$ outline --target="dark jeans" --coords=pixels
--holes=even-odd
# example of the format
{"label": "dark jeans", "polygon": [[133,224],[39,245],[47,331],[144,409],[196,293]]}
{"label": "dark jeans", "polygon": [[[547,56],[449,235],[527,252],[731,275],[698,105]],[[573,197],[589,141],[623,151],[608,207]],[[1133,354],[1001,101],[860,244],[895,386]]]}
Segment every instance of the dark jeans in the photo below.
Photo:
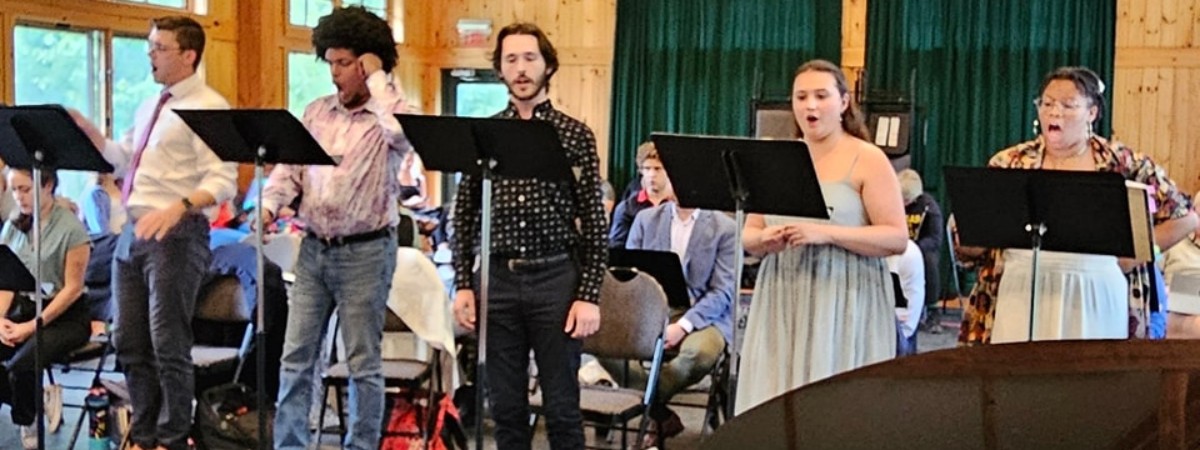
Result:
{"label": "dark jeans", "polygon": [[529,384],[529,351],[533,350],[537,364],[550,445],[552,449],[582,449],[584,444],[577,375],[581,354],[581,341],[571,338],[564,330],[566,318],[574,298],[579,276],[577,265],[569,261],[559,261],[551,264],[510,267],[505,259],[494,258],[491,269],[487,355],[488,393],[496,426],[496,440],[498,448],[506,450],[530,449],[532,436],[529,420],[528,388]]}
{"label": "dark jeans", "polygon": [[114,344],[128,381],[133,412],[130,433],[132,442],[143,448],[153,448],[160,445],[170,449],[186,449],[191,424],[194,378],[191,352],[193,337],[191,324],[197,296],[211,258],[208,222],[201,214],[188,214],[161,240],[135,240],[129,223],[118,244],[113,266],[113,287],[116,300]]}
{"label": "dark jeans", "polygon": [[[33,337],[13,348],[0,343],[0,374],[0,403],[7,403],[11,405],[11,417],[15,425],[30,426],[34,424],[36,395],[36,378],[42,375],[34,370],[35,359],[33,341]],[[43,327],[40,343],[43,367],[52,361],[58,361],[72,351],[84,345],[89,338],[90,332],[88,311],[81,298],[77,301],[55,320]],[[35,319],[35,303],[27,297],[19,295],[14,298],[7,315],[8,320],[19,323]],[[43,307],[49,304],[50,299],[44,299]]]}

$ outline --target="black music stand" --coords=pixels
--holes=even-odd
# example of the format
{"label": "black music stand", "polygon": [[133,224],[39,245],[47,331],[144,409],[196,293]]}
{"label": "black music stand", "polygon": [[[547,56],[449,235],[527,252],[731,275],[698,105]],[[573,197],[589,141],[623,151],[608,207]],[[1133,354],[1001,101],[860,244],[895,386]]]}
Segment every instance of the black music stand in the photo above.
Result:
{"label": "black music stand", "polygon": [[[736,227],[735,282],[740,284],[744,263],[743,228],[746,212],[826,219],[830,216],[808,148],[803,142],[796,140],[759,140],[742,138],[695,136],[655,133],[651,136],[681,206],[735,212]],[[734,340],[731,344],[728,417],[733,415],[739,372],[740,347],[736,332],[740,325],[740,295],[735,291],[733,308]]]}
{"label": "black music stand", "polygon": [[[336,163],[314,139],[309,131],[287,110],[174,110],[177,115],[224,161],[255,164],[255,183],[261,183],[265,164],[272,163],[307,165],[335,165]],[[265,384],[265,361],[266,349],[263,236],[263,224],[255,225],[256,271],[256,318],[255,331],[257,396],[259,449],[269,448],[266,400],[262,394]],[[262,188],[260,185],[255,205],[255,218],[262,218]]]}
{"label": "black music stand", "polygon": [[494,177],[576,181],[556,130],[548,122],[525,120],[428,116],[397,114],[397,118],[414,148],[427,168],[444,172],[460,172],[482,178],[480,249],[480,283],[477,303],[479,344],[477,352],[476,431],[476,449],[483,449],[482,436],[483,399],[486,395],[486,367],[488,306],[490,275],[492,204],[492,184]]}
{"label": "black music stand", "polygon": [[12,249],[5,245],[0,244],[0,291],[8,291],[16,293],[32,293],[37,285],[34,276],[17,256]]}
{"label": "black music stand", "polygon": [[[111,172],[114,168],[103,159],[99,151],[64,108],[58,105],[42,105],[38,106],[0,106],[0,156],[8,165],[16,168],[32,170],[35,188],[40,192],[43,170],[69,170]],[[40,374],[43,366],[41,359],[40,343],[42,326],[43,292],[35,288],[32,293],[36,309],[34,346],[35,356],[35,371]],[[38,393],[35,400],[36,421],[39,448],[44,448],[44,424],[42,419],[44,406],[42,377],[38,376],[35,386]],[[34,195],[33,240],[35,260],[41,261],[41,195]],[[41,284],[40,263],[33,272],[36,286]]]}
{"label": "black music stand", "polygon": [[671,308],[688,308],[692,307],[681,260],[678,255],[670,251],[635,249],[609,248],[608,263],[609,267],[616,267],[633,268],[646,273],[653,277],[662,287],[668,298],[668,303]]}
{"label": "black music stand", "polygon": [[1149,261],[1146,255],[1153,238],[1150,232],[1150,242],[1139,242],[1131,225],[1134,220],[1150,220],[1132,217],[1126,180],[1118,173],[961,167],[945,167],[945,174],[949,196],[959,235],[959,242],[964,246],[994,248],[1031,248],[1033,252],[1030,303],[1029,341],[1033,341],[1035,309],[1038,292],[1039,255],[1041,250],[1119,256]]}

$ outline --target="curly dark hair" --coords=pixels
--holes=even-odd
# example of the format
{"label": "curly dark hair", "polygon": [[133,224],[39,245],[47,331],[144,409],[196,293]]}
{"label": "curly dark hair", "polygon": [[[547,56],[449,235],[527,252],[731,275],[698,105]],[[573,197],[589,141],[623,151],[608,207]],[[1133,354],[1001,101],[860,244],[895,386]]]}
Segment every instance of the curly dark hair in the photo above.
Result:
{"label": "curly dark hair", "polygon": [[312,42],[318,58],[325,61],[325,52],[331,48],[342,48],[349,49],[357,56],[369,53],[377,55],[382,62],[384,72],[391,72],[396,64],[398,56],[393,39],[393,31],[387,22],[359,5],[337,9],[320,19],[312,34]]}

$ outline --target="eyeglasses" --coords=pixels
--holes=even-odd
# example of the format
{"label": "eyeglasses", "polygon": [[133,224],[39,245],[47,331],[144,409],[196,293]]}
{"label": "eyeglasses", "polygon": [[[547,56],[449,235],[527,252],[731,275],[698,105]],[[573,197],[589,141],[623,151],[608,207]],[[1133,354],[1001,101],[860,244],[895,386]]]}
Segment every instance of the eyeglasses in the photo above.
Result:
{"label": "eyeglasses", "polygon": [[651,171],[662,171],[664,167],[660,166],[641,166],[640,165],[639,170],[644,172]]}
{"label": "eyeglasses", "polygon": [[1048,99],[1041,97],[1033,99],[1033,103],[1036,108],[1041,111],[1052,111],[1057,108],[1064,113],[1072,113],[1081,109],[1085,106],[1083,101],[1077,100],[1067,102]]}
{"label": "eyeglasses", "polygon": [[151,53],[165,53],[165,52],[181,50],[181,47],[168,47],[164,45],[160,44],[153,44],[148,46],[148,51]]}

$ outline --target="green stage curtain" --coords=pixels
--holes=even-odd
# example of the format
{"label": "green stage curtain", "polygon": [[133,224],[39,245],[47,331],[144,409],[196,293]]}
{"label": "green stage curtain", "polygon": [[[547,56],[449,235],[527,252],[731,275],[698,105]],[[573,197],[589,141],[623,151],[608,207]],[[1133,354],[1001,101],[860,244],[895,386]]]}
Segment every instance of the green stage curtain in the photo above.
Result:
{"label": "green stage curtain", "polygon": [[836,64],[840,62],[841,0],[620,0],[617,6],[617,34],[615,47],[609,168],[610,180],[619,194],[635,173],[635,148],[655,131],[742,136],[748,135],[750,121],[750,103],[759,84],[760,98],[786,100],[789,96],[793,71],[804,61],[814,58],[828,59]]}
{"label": "green stage curtain", "polygon": [[1031,101],[1039,94],[1040,83],[1045,74],[1060,66],[1087,66],[1096,72],[1106,84],[1106,109],[1097,132],[1109,136],[1116,12],[1115,0],[870,0],[868,4],[866,72],[869,91],[909,92],[906,97],[915,98],[919,116],[928,122],[923,144],[918,130],[912,166],[923,175],[925,188],[944,201],[942,167],[955,165],[982,166],[998,150],[1034,137],[1036,110]]}
{"label": "green stage curtain", "polygon": [[[1044,75],[1061,66],[1087,66],[1097,73],[1106,84],[1106,106],[1096,132],[1110,136],[1116,9],[1115,0],[870,0],[868,4],[866,71],[868,91],[907,92],[906,98],[914,98],[920,119],[913,141],[913,168],[922,174],[925,189],[938,199],[947,218],[953,205],[947,205],[942,173],[945,166],[982,166],[999,150],[1034,137],[1036,113],[1033,103]],[[943,248],[941,270],[945,294],[955,270],[949,266],[948,248]]]}

